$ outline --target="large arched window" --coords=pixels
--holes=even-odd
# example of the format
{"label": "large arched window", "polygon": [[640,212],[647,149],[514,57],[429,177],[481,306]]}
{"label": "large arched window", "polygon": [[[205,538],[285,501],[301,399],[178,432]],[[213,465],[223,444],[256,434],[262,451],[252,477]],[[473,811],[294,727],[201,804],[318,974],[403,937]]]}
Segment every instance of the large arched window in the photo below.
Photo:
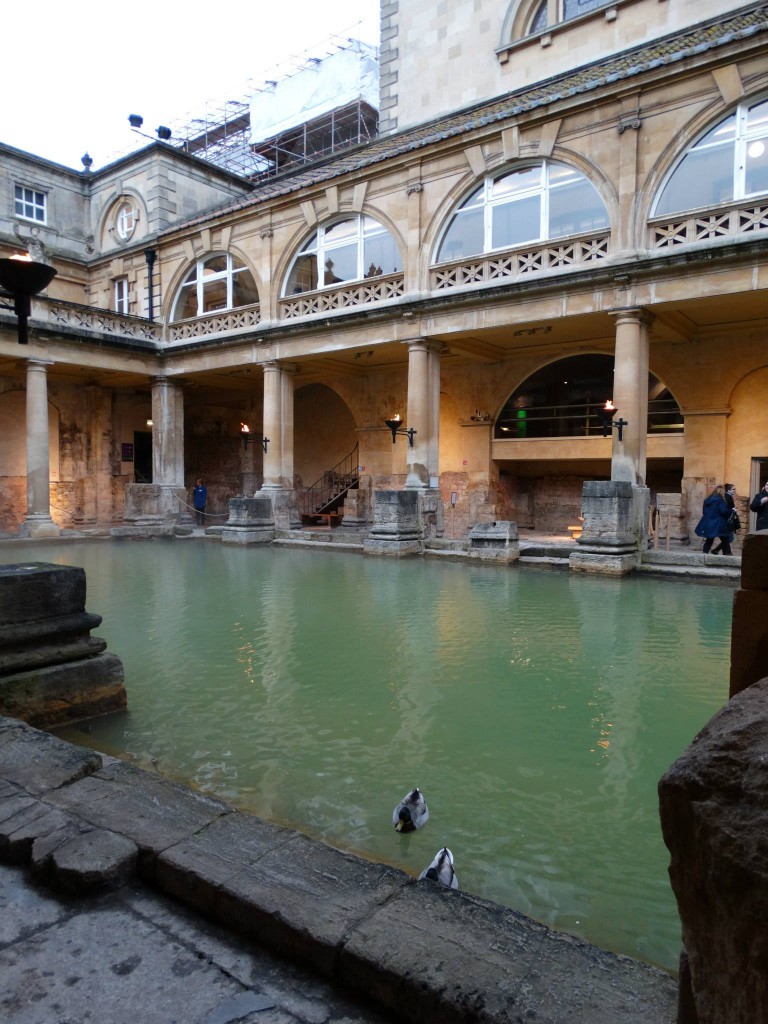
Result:
{"label": "large arched window", "polygon": [[215,311],[231,309],[258,303],[259,299],[255,282],[251,273],[243,262],[230,254],[213,254],[199,259],[192,268],[182,284],[173,307],[172,320],[184,320]]}
{"label": "large arched window", "polygon": [[606,228],[609,222],[607,211],[596,189],[582,173],[562,164],[545,161],[494,177],[490,176],[462,202],[446,230],[438,249],[437,262],[454,260],[537,241],[564,237]]}
{"label": "large arched window", "polygon": [[768,99],[755,103],[743,104],[716,126],[708,131],[690,148],[671,173],[656,202],[654,216],[662,216],[703,207],[708,207],[739,200],[768,192]]}
{"label": "large arched window", "polygon": [[307,241],[296,256],[287,276],[284,295],[288,296],[346,282],[376,277],[402,271],[402,261],[394,237],[380,224],[368,216],[355,216],[320,227]]}
{"label": "large arched window", "polygon": [[[499,439],[516,439],[549,437],[600,436],[603,432],[603,423],[598,411],[606,400],[613,397],[614,358],[608,355],[592,354],[564,358],[548,365],[533,374],[510,396],[496,422],[495,437]],[[677,402],[663,383],[654,375],[649,373],[649,398],[648,433],[680,433],[684,430],[683,418]]]}

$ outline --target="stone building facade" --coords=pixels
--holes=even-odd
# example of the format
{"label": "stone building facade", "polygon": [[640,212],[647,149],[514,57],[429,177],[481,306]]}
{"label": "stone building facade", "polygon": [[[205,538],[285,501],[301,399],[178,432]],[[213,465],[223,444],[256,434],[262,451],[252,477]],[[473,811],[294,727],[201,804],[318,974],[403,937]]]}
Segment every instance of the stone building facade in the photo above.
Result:
{"label": "stone building facade", "polygon": [[[768,8],[761,4],[659,0],[416,3],[382,2],[380,135],[368,143],[248,181],[160,141],[99,171],[76,171],[0,146],[0,256],[24,252],[58,270],[47,291],[33,300],[29,346],[18,346],[14,314],[0,309],[0,531],[104,524],[142,515],[179,516],[194,478],[206,478],[210,512],[225,515],[230,497],[260,492],[286,505],[348,456],[359,469],[360,489],[347,511],[357,521],[371,519],[370,496],[376,488],[416,488],[436,495],[451,512],[444,523],[458,537],[483,520],[514,519],[524,528],[561,532],[578,516],[583,481],[616,479],[646,486],[679,514],[678,534],[689,534],[707,491],[728,479],[745,498],[768,473],[768,361],[765,343],[768,273]],[[605,436],[598,408],[612,398],[624,427]],[[384,420],[397,414],[415,434],[394,439]],[[242,424],[270,444],[243,444]]]}

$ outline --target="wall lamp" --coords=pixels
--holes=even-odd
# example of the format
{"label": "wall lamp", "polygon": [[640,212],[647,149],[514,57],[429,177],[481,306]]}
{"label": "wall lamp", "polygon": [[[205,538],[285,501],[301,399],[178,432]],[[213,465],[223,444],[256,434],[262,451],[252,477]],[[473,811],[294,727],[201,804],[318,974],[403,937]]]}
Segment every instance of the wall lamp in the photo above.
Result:
{"label": "wall lamp", "polygon": [[13,309],[18,319],[17,327],[19,344],[28,344],[28,319],[31,313],[31,297],[44,289],[58,272],[54,268],[46,264],[35,262],[28,256],[17,255],[12,257],[0,259],[0,287],[13,298],[13,306],[1,304],[2,308]]}
{"label": "wall lamp", "polygon": [[393,445],[395,444],[397,435],[401,434],[408,437],[409,445],[412,449],[414,446],[414,436],[417,431],[413,428],[404,429],[403,422],[398,413],[393,419],[385,419],[385,423],[392,433]]}
{"label": "wall lamp", "polygon": [[259,443],[262,445],[264,453],[267,454],[268,444],[270,443],[270,439],[262,436],[251,435],[250,429],[248,425],[244,423],[241,423],[241,434],[245,451],[247,452],[248,445]]}
{"label": "wall lamp", "polygon": [[614,427],[618,432],[618,441],[623,442],[623,429],[629,422],[620,417],[615,423],[612,419],[618,411],[609,398],[598,410],[598,414],[602,421],[603,433],[603,437],[608,437]]}

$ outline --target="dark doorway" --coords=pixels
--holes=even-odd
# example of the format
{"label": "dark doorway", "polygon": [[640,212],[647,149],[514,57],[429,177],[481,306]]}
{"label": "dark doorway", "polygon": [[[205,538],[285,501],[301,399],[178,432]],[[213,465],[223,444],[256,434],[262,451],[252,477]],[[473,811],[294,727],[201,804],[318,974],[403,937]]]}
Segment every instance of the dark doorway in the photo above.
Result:
{"label": "dark doorway", "polygon": [[152,434],[148,431],[134,431],[134,483],[152,483]]}

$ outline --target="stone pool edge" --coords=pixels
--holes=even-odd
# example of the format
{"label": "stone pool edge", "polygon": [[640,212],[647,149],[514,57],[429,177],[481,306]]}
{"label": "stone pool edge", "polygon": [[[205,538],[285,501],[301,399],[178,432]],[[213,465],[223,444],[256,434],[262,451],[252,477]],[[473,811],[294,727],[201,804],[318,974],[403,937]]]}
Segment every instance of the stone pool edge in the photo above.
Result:
{"label": "stone pool edge", "polygon": [[187,787],[44,733],[18,720],[0,717],[0,861],[27,865],[40,880],[87,900],[87,893],[134,877],[280,955],[316,970],[330,982],[370,1000],[406,1020],[442,1024],[475,1021],[509,1024],[528,1020],[546,1024],[672,1024],[676,1014],[676,982],[663,971],[548,928],[512,910],[471,895],[414,879],[400,870],[334,848],[288,828],[273,825]]}

